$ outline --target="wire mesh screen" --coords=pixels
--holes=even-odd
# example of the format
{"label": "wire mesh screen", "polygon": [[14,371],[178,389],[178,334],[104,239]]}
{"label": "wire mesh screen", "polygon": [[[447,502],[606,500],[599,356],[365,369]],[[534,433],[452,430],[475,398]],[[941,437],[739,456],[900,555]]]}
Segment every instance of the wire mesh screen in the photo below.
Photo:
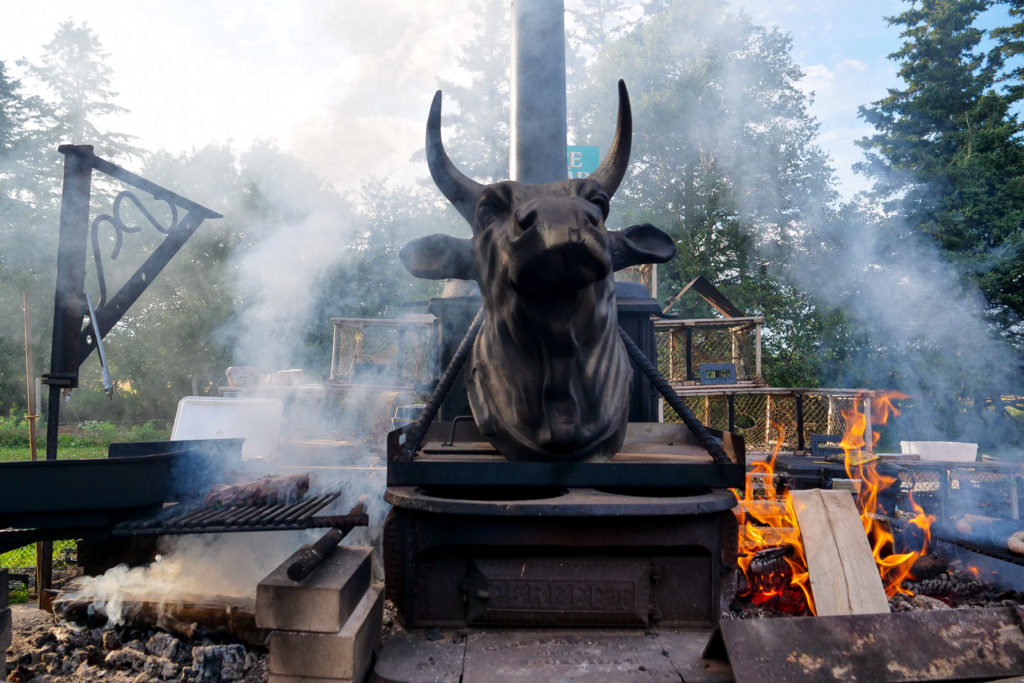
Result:
{"label": "wire mesh screen", "polygon": [[[790,452],[810,448],[812,435],[842,435],[844,430],[842,411],[852,407],[856,399],[854,394],[846,391],[808,393],[804,391],[748,390],[737,392],[719,392],[711,394],[684,392],[681,397],[698,419],[706,426],[742,435],[748,450]],[[682,421],[666,403],[663,419],[667,422]],[[729,419],[729,402],[734,406],[731,425]],[[802,411],[802,435],[798,411]]]}
{"label": "wire mesh screen", "polygon": [[980,463],[966,466],[943,463],[909,462],[901,465],[899,478],[900,510],[911,510],[910,497],[928,513],[939,519],[951,519],[967,514],[996,519],[1019,519],[1024,506],[1024,478],[1018,465]]}
{"label": "wire mesh screen", "polygon": [[[0,569],[8,569],[13,589],[17,591],[20,585],[32,592],[36,585],[35,569],[36,565],[36,544],[31,544],[0,554]],[[78,573],[77,563],[77,542],[73,540],[63,540],[53,542],[53,585],[62,585],[66,579],[70,578]]]}
{"label": "wire mesh screen", "polygon": [[[757,374],[756,360],[757,324],[747,322],[731,325],[725,324],[705,325],[686,325],[684,321],[661,321],[656,326],[656,338],[660,373],[670,382],[681,382],[698,379],[700,375],[700,366],[706,364],[734,364],[737,381],[756,381],[761,379]],[[688,358],[688,335],[689,339],[689,363]]]}
{"label": "wire mesh screen", "polygon": [[332,381],[366,384],[385,384],[410,385],[429,382],[434,372],[431,352],[432,332],[433,328],[431,322],[415,323],[396,322],[391,324],[342,319],[334,319],[335,333]]}
{"label": "wire mesh screen", "polygon": [[831,435],[842,436],[845,430],[844,411],[848,412],[854,408],[855,397],[847,395],[823,394],[804,394],[802,400],[803,419],[805,439],[806,443],[810,443],[810,435]]}
{"label": "wire mesh screen", "polygon": [[634,282],[642,284],[650,291],[652,290],[652,276],[653,270],[651,264],[641,264],[628,267],[615,273],[615,277],[616,281]]}

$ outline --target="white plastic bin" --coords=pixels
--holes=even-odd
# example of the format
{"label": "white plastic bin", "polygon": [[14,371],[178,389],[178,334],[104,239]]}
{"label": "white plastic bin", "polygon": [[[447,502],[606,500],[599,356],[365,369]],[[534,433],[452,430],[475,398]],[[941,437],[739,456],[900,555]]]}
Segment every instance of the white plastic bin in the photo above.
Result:
{"label": "white plastic bin", "polygon": [[172,440],[219,438],[245,438],[241,456],[243,460],[257,458],[270,458],[276,450],[283,415],[283,401],[275,398],[186,397],[179,401],[171,436]]}
{"label": "white plastic bin", "polygon": [[904,454],[916,454],[924,460],[962,462],[974,462],[977,458],[978,443],[964,442],[929,441],[900,441],[901,449]]}

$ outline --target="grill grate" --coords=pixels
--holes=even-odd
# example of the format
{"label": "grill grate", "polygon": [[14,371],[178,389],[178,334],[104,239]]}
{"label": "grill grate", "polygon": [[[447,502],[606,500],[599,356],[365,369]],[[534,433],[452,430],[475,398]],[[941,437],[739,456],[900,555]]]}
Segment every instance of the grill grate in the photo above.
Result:
{"label": "grill grate", "polygon": [[124,522],[114,527],[113,535],[161,535],[304,529],[321,526],[334,526],[338,519],[334,517],[319,518],[314,515],[339,497],[337,492],[310,497],[291,503],[282,503],[270,505],[234,505],[223,508],[190,508],[178,512],[166,508],[162,516]]}

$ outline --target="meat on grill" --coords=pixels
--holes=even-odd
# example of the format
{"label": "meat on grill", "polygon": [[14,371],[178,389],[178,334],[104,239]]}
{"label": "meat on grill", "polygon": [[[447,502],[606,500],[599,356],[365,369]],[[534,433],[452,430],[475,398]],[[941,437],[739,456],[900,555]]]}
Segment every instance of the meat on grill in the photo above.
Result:
{"label": "meat on grill", "polygon": [[295,502],[303,497],[309,489],[309,477],[307,473],[270,476],[244,483],[231,485],[220,484],[212,487],[206,498],[206,507],[227,507],[235,505],[270,505]]}

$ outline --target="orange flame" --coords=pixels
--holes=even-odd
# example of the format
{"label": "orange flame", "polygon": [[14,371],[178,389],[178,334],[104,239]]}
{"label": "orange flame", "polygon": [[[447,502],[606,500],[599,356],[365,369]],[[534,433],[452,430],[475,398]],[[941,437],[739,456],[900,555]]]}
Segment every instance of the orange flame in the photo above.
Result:
{"label": "orange flame", "polygon": [[[909,497],[915,516],[907,522],[921,529],[922,544],[920,549],[901,553],[893,553],[894,537],[879,510],[879,493],[896,483],[896,479],[878,472],[873,449],[880,435],[873,428],[866,438],[868,417],[864,407],[870,398],[873,425],[883,425],[900,413],[892,401],[909,398],[897,391],[857,395],[852,411],[843,411],[846,428],[841,444],[845,454],[845,467],[848,478],[861,481],[857,499],[865,532],[872,543],[872,550],[888,598],[900,592],[910,593],[900,585],[909,575],[914,562],[927,551],[933,517],[928,515]],[[774,482],[775,465],[785,434],[784,426],[772,422],[777,435],[776,445],[770,458],[764,462],[756,461],[748,473],[744,491],[733,490],[740,504],[736,509],[739,522],[739,567],[747,578],[753,603],[761,604],[780,594],[781,590],[775,585],[765,586],[765,577],[752,576],[750,565],[756,553],[769,548],[792,548],[785,560],[791,571],[789,586],[802,592],[811,611],[815,613],[814,601],[810,591],[806,557],[792,500],[788,492],[779,493]]]}
{"label": "orange flame", "polygon": [[766,461],[755,461],[747,475],[744,492],[733,491],[741,505],[736,509],[739,522],[738,565],[748,580],[754,604],[761,604],[779,595],[781,591],[777,586],[769,588],[762,587],[763,580],[750,575],[750,563],[758,551],[774,548],[789,548],[793,549],[783,558],[791,571],[789,585],[801,591],[810,610],[814,614],[814,602],[811,594],[805,554],[791,497],[786,493],[780,497],[774,482],[775,465],[780,448],[784,442],[785,430],[784,425],[771,423],[777,434],[776,445],[770,458]]}
{"label": "orange flame", "polygon": [[901,587],[903,580],[907,578],[915,561],[925,553],[930,539],[930,526],[934,517],[925,514],[923,510],[913,499],[912,495],[907,496],[915,514],[908,522],[922,531],[920,549],[899,553],[893,553],[894,538],[888,524],[879,510],[879,493],[896,483],[896,478],[880,473],[877,468],[878,457],[872,452],[880,434],[872,429],[869,443],[865,437],[868,416],[864,408],[866,400],[870,400],[873,424],[885,425],[891,417],[896,417],[901,413],[892,402],[909,396],[893,391],[866,395],[858,395],[851,410],[842,412],[846,423],[846,431],[840,444],[845,454],[845,467],[848,477],[861,482],[857,500],[865,532],[872,543],[872,552],[879,570],[887,596],[891,597],[898,593],[911,593]]}

